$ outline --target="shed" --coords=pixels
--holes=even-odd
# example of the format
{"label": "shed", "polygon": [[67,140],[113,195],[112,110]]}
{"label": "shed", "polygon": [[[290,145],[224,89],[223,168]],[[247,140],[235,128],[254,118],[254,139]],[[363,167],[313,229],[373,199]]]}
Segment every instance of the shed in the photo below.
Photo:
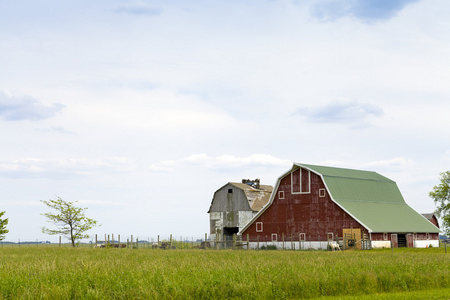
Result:
{"label": "shed", "polygon": [[237,234],[256,214],[264,205],[268,203],[273,187],[268,185],[260,185],[260,179],[255,180],[243,179],[241,183],[231,182],[227,183],[215,192],[208,212],[210,215],[210,236],[211,240],[216,240],[216,234],[218,241],[228,240],[232,239],[233,234]]}
{"label": "shed", "polygon": [[433,213],[423,213],[422,216],[423,216],[437,227],[440,228],[437,216]]}
{"label": "shed", "polygon": [[375,172],[369,171],[294,163],[291,169],[279,177],[269,201],[240,232],[243,240],[250,238],[251,244],[255,246],[255,241],[279,245],[282,240],[291,242],[282,246],[291,247],[326,248],[330,240],[344,240],[343,237],[349,237],[348,241],[353,243],[345,246],[354,246],[358,248],[408,247],[418,247],[439,246],[439,229],[433,224],[407,204],[394,181]]}

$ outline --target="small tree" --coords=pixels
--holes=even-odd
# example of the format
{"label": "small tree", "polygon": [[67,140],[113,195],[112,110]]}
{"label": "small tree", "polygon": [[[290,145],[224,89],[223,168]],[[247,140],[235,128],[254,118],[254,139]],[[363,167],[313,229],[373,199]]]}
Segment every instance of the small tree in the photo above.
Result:
{"label": "small tree", "polygon": [[5,213],[5,211],[1,212],[0,213],[0,240],[3,240],[5,238],[5,234],[9,232],[9,231],[10,230],[6,229],[6,225],[7,225],[9,220],[6,218],[7,219],[3,219],[1,218]]}
{"label": "small tree", "polygon": [[428,195],[435,200],[434,201],[437,205],[435,213],[439,217],[443,220],[442,229],[449,238],[450,236],[450,171],[440,173],[440,185],[434,186],[433,190]]}
{"label": "small tree", "polygon": [[50,208],[56,210],[55,214],[50,212],[42,214],[44,216],[48,218],[47,222],[52,223],[59,228],[55,230],[42,227],[42,232],[51,235],[65,235],[71,242],[73,247],[75,247],[75,241],[84,238],[89,238],[89,235],[85,233],[95,226],[100,226],[96,220],[88,218],[84,215],[84,211],[88,208],[82,208],[74,206],[74,202],[65,201],[59,197],[55,200],[42,200],[40,201]]}

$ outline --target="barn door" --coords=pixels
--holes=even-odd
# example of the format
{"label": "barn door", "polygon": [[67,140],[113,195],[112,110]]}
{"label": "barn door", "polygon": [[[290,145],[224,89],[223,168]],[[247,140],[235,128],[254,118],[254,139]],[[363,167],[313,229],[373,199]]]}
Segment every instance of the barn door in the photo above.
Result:
{"label": "barn door", "polygon": [[391,240],[392,248],[398,248],[398,243],[397,234],[391,234]]}
{"label": "barn door", "polygon": [[354,247],[357,249],[361,249],[362,248],[361,245],[362,245],[361,240],[361,229],[359,228],[344,228],[343,231],[343,236],[346,237],[347,243],[345,246],[346,249]]}
{"label": "barn door", "polygon": [[407,234],[407,247],[410,248],[414,248],[414,243],[413,234]]}

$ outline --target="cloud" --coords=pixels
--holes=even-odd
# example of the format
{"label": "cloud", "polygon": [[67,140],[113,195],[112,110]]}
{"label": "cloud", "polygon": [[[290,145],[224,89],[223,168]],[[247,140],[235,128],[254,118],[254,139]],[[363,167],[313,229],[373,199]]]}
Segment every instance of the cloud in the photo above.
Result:
{"label": "cloud", "polygon": [[44,177],[58,179],[72,178],[78,176],[91,176],[93,175],[128,172],[132,171],[134,166],[133,162],[126,158],[118,157],[106,157],[108,158],[96,159],[77,158],[65,159],[47,159],[29,158],[12,161],[0,161],[0,176],[4,176],[12,178],[40,178]]}
{"label": "cloud", "polygon": [[66,129],[61,126],[51,126],[51,127],[40,130],[40,131],[45,132],[54,132],[62,134],[73,134],[75,133]]}
{"label": "cloud", "polygon": [[51,117],[63,109],[65,105],[58,103],[54,103],[50,106],[46,106],[37,100],[29,96],[14,96],[9,94],[5,92],[0,91],[0,117],[7,121],[12,121],[29,120],[36,121],[46,119]]}
{"label": "cloud", "polygon": [[367,103],[361,103],[354,101],[348,102],[332,102],[325,106],[317,108],[302,108],[297,110],[296,114],[304,115],[309,122],[322,123],[343,123],[356,125],[360,127],[363,126],[367,126],[367,119],[371,116],[379,117],[384,114],[383,110],[378,106]]}
{"label": "cloud", "polygon": [[312,8],[312,15],[324,21],[334,21],[340,18],[349,16],[369,23],[381,20],[386,20],[393,17],[407,5],[419,1],[417,0],[327,0],[316,3]]}
{"label": "cloud", "polygon": [[156,172],[172,172],[175,168],[182,165],[187,166],[195,166],[205,168],[212,170],[237,169],[244,167],[248,168],[261,167],[277,167],[282,166],[287,168],[292,165],[292,161],[275,157],[267,154],[253,154],[247,157],[238,157],[231,155],[223,155],[215,157],[211,157],[206,154],[194,154],[187,157],[177,160],[164,161],[150,165],[150,170]]}
{"label": "cloud", "polygon": [[162,10],[163,9],[150,6],[148,4],[139,2],[140,3],[135,3],[124,5],[121,6],[115,9],[114,12],[119,13],[123,13],[137,15],[159,16],[162,12]]}

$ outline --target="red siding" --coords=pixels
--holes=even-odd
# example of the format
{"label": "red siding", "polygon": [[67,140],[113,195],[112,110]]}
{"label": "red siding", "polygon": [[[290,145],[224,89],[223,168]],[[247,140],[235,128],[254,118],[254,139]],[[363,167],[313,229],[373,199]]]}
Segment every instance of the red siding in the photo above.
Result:
{"label": "red siding", "polygon": [[[273,192],[275,197],[271,206],[257,219],[256,219],[242,235],[245,241],[248,233],[251,240],[255,240],[259,235],[259,241],[271,241],[271,234],[277,234],[279,242],[282,240],[282,234],[289,238],[293,235],[293,240],[298,241],[300,233],[304,233],[307,241],[328,241],[328,233],[333,233],[333,237],[342,237],[343,233],[341,229],[346,228],[363,229],[362,233],[367,233],[367,230],[345,212],[331,200],[327,192],[325,193],[325,197],[319,197],[319,189],[325,189],[325,186],[320,176],[314,173],[310,173],[306,170],[297,170],[281,179],[278,190]],[[263,232],[256,232],[256,222],[263,222]],[[279,199],[279,191],[284,191],[284,199]],[[310,193],[304,193],[309,191],[309,181],[310,183]]]}

